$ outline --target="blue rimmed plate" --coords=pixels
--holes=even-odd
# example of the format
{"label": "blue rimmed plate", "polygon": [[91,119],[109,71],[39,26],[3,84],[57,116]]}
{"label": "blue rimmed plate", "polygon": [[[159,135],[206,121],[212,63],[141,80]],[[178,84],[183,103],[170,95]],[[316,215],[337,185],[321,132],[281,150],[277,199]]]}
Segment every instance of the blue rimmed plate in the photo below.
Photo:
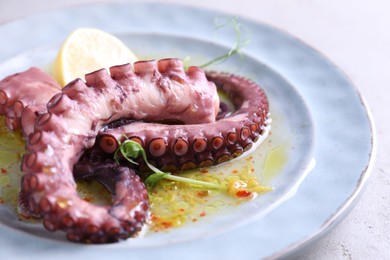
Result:
{"label": "blue rimmed plate", "polygon": [[[270,99],[272,115],[275,119],[272,137],[273,142],[288,143],[288,162],[282,171],[270,181],[276,190],[242,205],[228,214],[219,214],[205,221],[166,232],[148,235],[144,237],[110,245],[79,245],[65,241],[61,235],[48,233],[40,226],[20,223],[14,214],[4,206],[0,206],[0,246],[3,257],[29,258],[33,255],[38,258],[49,258],[54,256],[59,259],[92,257],[98,259],[110,257],[140,259],[150,258],[189,259],[253,259],[290,254],[321,235],[343,217],[353,205],[365,184],[371,168],[374,149],[374,133],[370,114],[362,97],[346,77],[332,64],[311,48],[285,33],[265,25],[242,19],[241,21],[252,34],[252,41],[244,50],[244,63],[236,57],[214,68],[242,74],[258,82],[266,91]],[[214,19],[227,14],[175,5],[149,4],[97,4],[73,7],[34,15],[0,25],[0,35],[4,35],[0,44],[0,77],[35,66],[49,66],[66,35],[77,27],[96,27],[117,35],[138,54],[143,57],[192,56],[194,61],[207,60],[225,52],[234,42],[234,34],[223,33],[214,38]]]}

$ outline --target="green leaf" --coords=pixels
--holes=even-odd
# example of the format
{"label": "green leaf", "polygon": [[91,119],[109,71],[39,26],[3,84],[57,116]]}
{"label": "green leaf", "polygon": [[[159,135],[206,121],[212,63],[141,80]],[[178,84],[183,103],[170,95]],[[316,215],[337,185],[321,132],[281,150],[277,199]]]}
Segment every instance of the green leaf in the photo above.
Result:
{"label": "green leaf", "polygon": [[142,146],[138,143],[134,141],[130,140],[125,140],[121,146],[121,149],[122,155],[127,155],[125,156],[134,159],[138,158],[140,154],[141,155],[143,151],[143,150]]}
{"label": "green leaf", "polygon": [[152,188],[161,180],[165,178],[167,174],[171,174],[169,173],[160,172],[156,173],[149,175],[145,181],[146,186],[150,188]]}

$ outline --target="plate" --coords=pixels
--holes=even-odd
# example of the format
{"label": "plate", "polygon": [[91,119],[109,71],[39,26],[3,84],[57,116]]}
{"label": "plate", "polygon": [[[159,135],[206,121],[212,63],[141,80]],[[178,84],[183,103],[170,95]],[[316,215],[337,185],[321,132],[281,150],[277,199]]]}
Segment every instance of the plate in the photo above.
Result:
{"label": "plate", "polygon": [[[237,56],[212,68],[245,75],[259,83],[268,94],[274,119],[271,140],[274,145],[286,145],[287,162],[279,173],[269,179],[274,190],[234,209],[181,228],[109,245],[80,245],[64,241],[62,234],[45,232],[41,226],[21,223],[7,207],[0,206],[0,246],[3,257],[28,258],[32,255],[41,258],[55,257],[61,259],[92,257],[98,259],[109,257],[139,259],[151,258],[166,259],[254,259],[292,255],[304,246],[314,241],[342,219],[355,203],[368,178],[375,152],[375,137],[370,113],[364,100],[345,75],[323,56],[297,39],[272,27],[243,19],[239,19],[251,34],[251,43],[243,51],[243,63]],[[0,25],[0,35],[7,35],[0,42],[0,77],[26,69],[32,65],[49,68],[66,34],[79,27],[96,27],[117,35],[140,56],[145,58],[178,57],[191,57],[191,63],[206,61],[227,51],[235,42],[235,33],[226,29],[215,32],[214,23],[216,18],[229,17],[228,14],[176,5],[142,3],[134,4],[117,3],[78,6],[37,14]]]}

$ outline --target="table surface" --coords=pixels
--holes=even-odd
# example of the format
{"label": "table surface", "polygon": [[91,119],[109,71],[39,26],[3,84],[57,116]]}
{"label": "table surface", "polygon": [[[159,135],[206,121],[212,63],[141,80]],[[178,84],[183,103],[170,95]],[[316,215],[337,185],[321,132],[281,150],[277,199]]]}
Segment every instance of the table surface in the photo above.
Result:
{"label": "table surface", "polygon": [[[390,4],[387,0],[373,0],[369,2],[365,0],[329,0],[325,1],[315,0],[240,0],[238,5],[236,0],[224,0],[222,5],[220,0],[191,0],[183,1],[177,0],[159,1],[155,0],[152,2],[162,2],[177,3],[223,11],[266,23],[286,31],[307,43],[325,55],[346,73],[366,99],[373,113],[376,126],[378,143],[376,162],[365,190],[361,198],[353,210],[337,227],[326,234],[317,242],[302,250],[298,258],[303,259],[385,259],[390,259],[390,177],[389,173],[390,167],[390,151],[385,149],[389,146],[390,139],[386,132],[390,132],[390,110],[384,108],[389,96],[386,87],[390,86],[390,16],[388,12]],[[5,21],[23,16],[30,13],[82,3],[99,2],[103,1],[83,0],[52,1],[46,0],[0,0],[0,23]]]}

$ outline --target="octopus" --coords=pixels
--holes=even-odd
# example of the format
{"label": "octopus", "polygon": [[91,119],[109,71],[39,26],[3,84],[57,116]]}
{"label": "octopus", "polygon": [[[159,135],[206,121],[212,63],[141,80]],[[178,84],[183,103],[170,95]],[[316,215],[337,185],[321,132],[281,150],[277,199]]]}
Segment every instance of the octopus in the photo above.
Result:
{"label": "octopus", "polygon": [[[141,166],[137,168],[121,160],[119,164],[113,160],[113,156],[123,139],[134,140],[142,146],[153,164],[162,169],[173,172],[223,163],[239,156],[253,147],[269,128],[269,108],[266,94],[255,82],[236,75],[212,71],[207,72],[193,65],[185,71],[181,59],[168,59],[143,61],[111,67],[109,71],[102,69],[86,75],[84,80],[76,79],[62,88],[46,73],[36,68],[8,76],[0,82],[0,114],[5,116],[7,127],[11,130],[21,129],[26,140],[27,153],[23,156],[21,166],[24,175],[21,182],[20,202],[23,208],[29,215],[41,218],[45,228],[50,231],[63,230],[70,241],[89,243],[109,243],[123,240],[137,235],[149,220],[148,193],[139,175],[146,170]],[[112,206],[95,205],[78,197],[76,182],[80,179],[90,179],[100,181],[112,194]],[[219,100],[218,91],[226,93],[234,106],[233,110]]]}

